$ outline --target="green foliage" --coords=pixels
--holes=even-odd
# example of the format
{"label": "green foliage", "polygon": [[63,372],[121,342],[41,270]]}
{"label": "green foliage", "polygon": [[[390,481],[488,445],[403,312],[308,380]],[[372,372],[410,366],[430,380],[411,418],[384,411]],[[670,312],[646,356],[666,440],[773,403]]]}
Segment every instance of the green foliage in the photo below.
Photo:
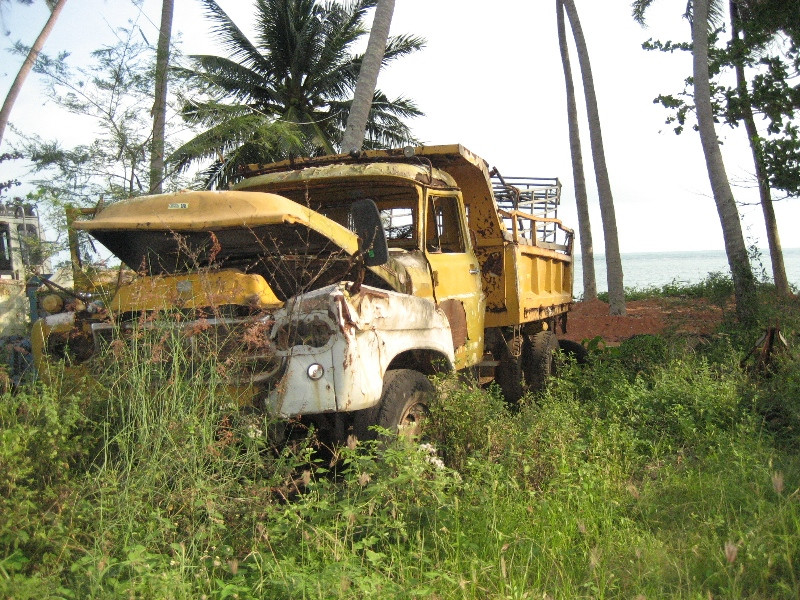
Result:
{"label": "green foliage", "polygon": [[[94,50],[88,67],[73,68],[66,52],[54,57],[40,52],[34,70],[44,79],[46,99],[69,113],[84,134],[75,146],[65,146],[62,141],[16,131],[18,139],[13,143],[15,152],[32,163],[28,182],[35,188],[26,198],[38,206],[40,215],[59,236],[46,248],[54,254],[68,249],[65,206],[93,207],[149,192],[151,188],[149,178],[155,50],[144,39],[138,26],[114,31],[119,43]],[[87,259],[97,252],[87,235],[78,232],[81,255]],[[173,169],[166,177],[165,188],[185,188],[188,182]],[[177,79],[171,83],[173,92],[180,93]],[[18,47],[16,52],[27,54],[27,47]]]}
{"label": "green foliage", "polygon": [[[729,301],[733,293],[733,281],[729,274],[718,272],[710,272],[704,279],[695,283],[687,283],[676,279],[660,287],[638,288],[629,287],[625,289],[626,300],[633,301],[651,298],[672,298],[705,299],[718,306],[723,306]],[[608,302],[608,292],[601,292],[597,297],[604,302]]]}
{"label": "green foliage", "polygon": [[[426,428],[427,443],[354,441],[325,454],[316,449],[314,436],[290,436],[277,445],[281,424],[256,411],[240,409],[223,376],[233,367],[219,352],[198,363],[175,331],[154,328],[135,334],[128,345],[110,347],[106,359],[87,364],[86,380],[54,367],[49,381],[0,398],[0,596],[19,598],[167,597],[172,598],[453,598],[797,598],[800,588],[796,566],[800,558],[800,461],[796,458],[800,439],[800,374],[796,347],[777,355],[771,371],[763,375],[738,368],[743,352],[730,340],[752,334],[731,332],[695,349],[679,337],[638,336],[615,348],[592,344],[588,364],[563,363],[549,388],[510,411],[495,389],[445,376],[435,381],[439,393]],[[800,314],[794,304],[779,306],[784,334],[793,343],[800,328]]]}
{"label": "green foliage", "polygon": [[[75,69],[69,64],[69,57],[65,53],[54,58],[41,53],[33,70],[45,78],[47,100],[64,109],[85,125],[86,138],[75,147],[65,147],[59,141],[46,139],[34,135],[22,137],[15,148],[33,163],[33,173],[43,176],[34,182],[55,200],[82,206],[95,206],[101,196],[107,204],[122,198],[148,193],[150,188],[149,175],[150,136],[152,129],[153,76],[155,49],[141,39],[137,26],[115,32],[119,41],[116,45],[99,48],[92,53],[92,61],[89,66]],[[172,172],[167,183],[175,188],[181,183]]]}
{"label": "green foliage", "polygon": [[[735,8],[735,21],[731,24],[737,33],[725,44],[720,43],[721,28],[713,31],[709,38],[709,52],[712,102],[716,116],[732,127],[738,127],[750,113],[763,117],[765,131],[750,141],[770,186],[792,196],[800,195],[800,142],[795,118],[800,104],[800,89],[795,76],[800,66],[800,52],[797,47],[800,31],[797,14],[797,0],[790,2],[735,2],[730,5]],[[677,94],[661,94],[653,100],[668,109],[667,124],[672,125],[676,134],[682,133],[694,109],[692,77],[687,77],[682,91]],[[643,45],[644,49],[665,52],[692,51],[691,42],[665,42],[649,39]],[[748,79],[738,86],[729,87],[714,79],[738,67]],[[650,3],[637,0],[634,4],[634,19],[644,23],[644,12]],[[719,3],[711,2],[712,8]]]}
{"label": "green foliage", "polygon": [[[8,190],[21,185],[20,181],[16,179],[10,179],[12,180],[0,181],[0,199],[2,199],[6,194]],[[13,153],[6,153],[0,154],[0,163],[10,160],[22,159],[22,155],[18,152]]]}

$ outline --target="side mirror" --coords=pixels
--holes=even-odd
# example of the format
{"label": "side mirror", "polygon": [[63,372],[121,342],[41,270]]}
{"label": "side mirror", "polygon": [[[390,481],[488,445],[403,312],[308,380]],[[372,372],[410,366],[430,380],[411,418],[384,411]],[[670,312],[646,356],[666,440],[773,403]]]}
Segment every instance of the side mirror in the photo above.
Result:
{"label": "side mirror", "polygon": [[362,199],[353,203],[351,207],[351,215],[355,231],[359,238],[359,253],[363,255],[364,265],[369,267],[382,265],[388,262],[389,255],[385,233],[378,208],[372,199]]}

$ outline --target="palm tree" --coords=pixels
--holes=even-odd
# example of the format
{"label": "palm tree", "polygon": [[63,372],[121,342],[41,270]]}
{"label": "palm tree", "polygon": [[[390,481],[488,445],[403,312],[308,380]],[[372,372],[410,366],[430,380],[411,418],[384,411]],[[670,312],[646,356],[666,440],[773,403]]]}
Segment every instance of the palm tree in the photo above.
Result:
{"label": "palm tree", "polygon": [[366,131],[367,124],[380,68],[384,55],[394,9],[395,0],[378,0],[366,52],[360,70],[354,93],[354,98],[341,144],[343,150],[348,151],[361,149]]}
{"label": "palm tree", "polygon": [[[257,0],[254,18],[257,30],[255,43],[250,41],[214,0],[203,0],[207,14],[214,23],[214,33],[227,50],[228,56],[193,56],[194,68],[178,70],[203,92],[202,96],[188,101],[183,109],[184,119],[208,129],[174,152],[171,159],[181,166],[207,158],[218,159],[207,173],[209,185],[224,185],[236,176],[236,169],[240,164],[266,162],[294,155],[311,155],[335,152],[339,148],[362,58],[351,53],[351,46],[367,32],[362,23],[366,12],[375,6],[378,0],[356,0],[346,5],[331,1],[321,4],[316,0]],[[402,97],[390,101],[381,91],[375,91],[367,129],[366,147],[397,146],[414,140],[403,120],[421,114],[413,102]],[[424,42],[418,37],[401,36],[388,39],[384,55],[384,63],[420,49]]]}
{"label": "palm tree", "polygon": [[49,17],[30,50],[7,94],[0,113],[0,144],[2,141],[4,132],[8,122],[12,108],[28,75],[32,69],[35,63],[37,58],[54,27],[57,19],[67,0],[47,0],[47,4],[51,10]]}
{"label": "palm tree", "polygon": [[604,236],[606,265],[609,296],[610,315],[625,315],[626,311],[623,275],[613,199],[605,158],[599,114],[588,50],[576,8],[573,0],[563,0],[563,6],[568,16],[576,45],[585,97],[589,123],[590,141],[600,205]]}
{"label": "palm tree", "polygon": [[[740,217],[727,176],[714,124],[714,116],[711,98],[708,53],[708,24],[718,19],[721,13],[721,0],[693,0],[687,8],[686,16],[691,18],[693,57],[693,87],[698,127],[709,179],[722,228],[725,249],[734,284],[737,318],[748,325],[753,322],[755,315],[755,283],[741,227]],[[644,13],[654,0],[635,0],[633,7],[633,16],[639,23],[644,23]]]}
{"label": "palm tree", "polygon": [[762,139],[758,132],[753,113],[750,94],[745,77],[743,54],[746,50],[746,40],[742,40],[743,34],[739,9],[735,0],[730,0],[729,5],[733,45],[735,54],[734,67],[738,94],[741,100],[742,119],[747,133],[754,162],[755,174],[759,189],[760,201],[764,218],[774,282],[778,295],[789,296],[791,292],[786,273],[776,216],[774,210],[767,170],[765,165]]}
{"label": "palm tree", "polygon": [[722,226],[724,242],[734,284],[738,318],[743,322],[751,322],[754,315],[753,310],[755,306],[755,283],[741,228],[740,217],[727,176],[714,124],[714,115],[711,100],[708,61],[708,44],[709,0],[694,0],[692,24],[693,58],[693,76],[694,94],[699,132],[704,153],[710,182]]}
{"label": "palm tree", "polygon": [[155,84],[153,114],[153,133],[151,142],[150,165],[150,193],[157,194],[163,192],[165,137],[167,89],[167,81],[172,23],[174,8],[174,0],[163,0],[156,59]]}
{"label": "palm tree", "polygon": [[562,0],[556,0],[558,37],[563,69],[565,78],[570,145],[576,204],[578,215],[582,263],[583,289],[583,300],[589,300],[597,299],[596,277],[595,273],[592,236],[580,138],[575,93],[567,44]]}

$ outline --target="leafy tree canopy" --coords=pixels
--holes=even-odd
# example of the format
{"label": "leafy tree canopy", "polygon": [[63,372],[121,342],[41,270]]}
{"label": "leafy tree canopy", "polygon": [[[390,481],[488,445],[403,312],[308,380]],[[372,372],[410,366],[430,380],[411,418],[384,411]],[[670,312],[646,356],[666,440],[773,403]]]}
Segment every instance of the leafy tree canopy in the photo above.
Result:
{"label": "leafy tree canopy", "polygon": [[[31,163],[31,171],[28,181],[38,189],[33,195],[47,221],[59,232],[65,232],[64,205],[87,207],[149,193],[149,158],[152,129],[151,108],[153,104],[154,48],[146,42],[137,26],[116,31],[119,43],[94,50],[90,65],[76,69],[71,66],[66,53],[55,56],[40,54],[33,70],[44,78],[48,100],[70,114],[82,134],[75,145],[66,144],[59,137],[48,138],[15,129],[18,138],[12,145],[15,151]],[[167,175],[166,187],[174,189],[188,185],[173,171]],[[168,120],[168,131],[175,130],[175,108]],[[17,52],[25,54],[28,48],[17,46]]]}
{"label": "leafy tree canopy", "polygon": [[[763,134],[758,141],[770,186],[793,196],[800,195],[800,134],[796,120],[800,105],[800,50],[798,46],[800,27],[800,0],[752,0],[736,2],[742,35],[726,44],[719,43],[723,28],[715,29],[709,36],[709,71],[712,77],[712,98],[717,119],[733,127],[740,125],[748,107],[763,120]],[[694,80],[688,76],[683,92],[676,94],[661,94],[654,101],[672,111],[666,122],[673,125],[676,133],[681,133],[694,109],[691,88]],[[721,75],[737,65],[745,66],[749,74],[748,85],[745,91],[723,84]],[[649,40],[642,45],[646,49],[669,52],[693,50],[690,42],[664,42]]]}

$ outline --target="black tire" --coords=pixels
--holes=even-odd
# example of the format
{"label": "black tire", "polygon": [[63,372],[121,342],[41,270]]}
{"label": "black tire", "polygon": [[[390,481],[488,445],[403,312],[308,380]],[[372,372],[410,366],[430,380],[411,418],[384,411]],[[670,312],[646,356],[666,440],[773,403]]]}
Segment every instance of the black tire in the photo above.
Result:
{"label": "black tire", "polygon": [[520,359],[521,348],[515,348],[515,344],[521,344],[521,337],[510,342],[510,349],[504,344],[497,352],[499,364],[495,368],[495,381],[501,389],[503,396],[507,403],[511,404],[515,404],[520,400],[524,393],[522,378],[523,374]]}
{"label": "black tire", "polygon": [[581,365],[588,363],[589,352],[583,345],[576,341],[559,339],[558,344],[560,349],[565,355],[573,357],[577,364]]}
{"label": "black tire", "polygon": [[537,392],[544,390],[550,376],[554,373],[555,365],[555,359],[554,354],[559,347],[557,337],[550,331],[542,331],[531,336],[523,349],[522,366],[528,388],[532,391]]}
{"label": "black tire", "polygon": [[421,435],[423,426],[435,389],[429,380],[420,372],[408,369],[395,369],[385,374],[379,412],[377,421],[378,425],[400,436],[417,437]]}

